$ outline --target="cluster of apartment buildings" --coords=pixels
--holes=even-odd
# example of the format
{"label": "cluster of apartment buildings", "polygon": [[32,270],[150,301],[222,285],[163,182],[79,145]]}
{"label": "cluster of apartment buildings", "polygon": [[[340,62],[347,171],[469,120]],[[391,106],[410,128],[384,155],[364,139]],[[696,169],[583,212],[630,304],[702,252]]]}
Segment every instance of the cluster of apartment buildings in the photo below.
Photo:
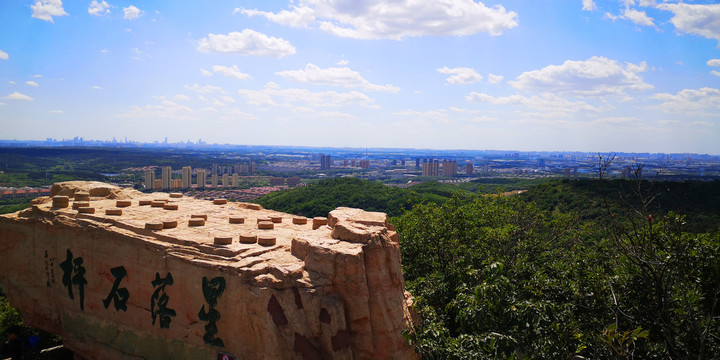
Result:
{"label": "cluster of apartment buildings", "polygon": [[[441,173],[443,177],[449,177],[456,176],[458,172],[457,161],[453,160],[442,160],[442,163],[437,159],[423,159],[421,168],[422,172],[422,176],[431,177],[437,177],[441,175]],[[468,163],[466,166],[466,172],[471,175],[473,171],[472,164]],[[416,160],[416,164],[420,163],[418,158],[418,160]],[[440,170],[442,165],[442,173]]]}
{"label": "cluster of apartment buildings", "polygon": [[[202,188],[208,186],[208,178],[206,169],[195,169],[194,173],[192,167],[188,166],[183,167],[181,171],[181,179],[173,179],[173,169],[169,166],[165,166],[161,168],[161,177],[157,179],[155,170],[145,170],[145,189],[161,190],[176,189],[188,189],[193,187]],[[239,187],[240,174],[254,174],[256,167],[255,162],[251,162],[232,166],[218,166],[214,163],[210,177],[210,186],[216,189],[220,183],[223,188],[235,187]],[[195,182],[193,182],[193,173],[195,174]]]}

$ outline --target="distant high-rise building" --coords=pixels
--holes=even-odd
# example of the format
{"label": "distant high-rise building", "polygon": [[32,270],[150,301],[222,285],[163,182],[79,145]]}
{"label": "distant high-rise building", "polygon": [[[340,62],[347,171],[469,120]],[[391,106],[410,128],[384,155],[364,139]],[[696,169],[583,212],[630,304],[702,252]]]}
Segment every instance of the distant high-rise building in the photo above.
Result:
{"label": "distant high-rise building", "polygon": [[320,154],[320,169],[323,170],[330,169],[332,164],[331,156],[329,155],[324,154]]}
{"label": "distant high-rise building", "polygon": [[230,182],[229,177],[227,173],[226,173],[222,175],[222,182],[223,188],[227,188],[230,186]]}
{"label": "distant high-rise building", "polygon": [[271,177],[270,180],[270,185],[273,186],[277,186],[284,185],[285,183],[285,178],[281,177]]}
{"label": "distant high-rise building", "polygon": [[415,163],[415,167],[418,168],[420,167],[420,158],[416,158]]}
{"label": "distant high-rise building", "polygon": [[436,177],[439,176],[439,160],[429,159],[423,159],[422,168],[422,176]]}
{"label": "distant high-rise building", "polygon": [[155,177],[155,171],[153,170],[146,170],[145,173],[145,188],[148,189],[152,189],[154,185]]}
{"label": "distant high-rise building", "polygon": [[370,160],[360,160],[360,168],[365,169],[369,169],[370,167]]}
{"label": "distant high-rise building", "polygon": [[162,167],[161,174],[162,184],[162,188],[165,189],[170,189],[172,184],[172,170],[170,166],[164,166],[166,167]]}
{"label": "distant high-rise building", "polygon": [[153,183],[153,190],[161,190],[163,185],[162,180],[163,179],[155,179]]}
{"label": "distant high-rise building", "polygon": [[466,174],[470,175],[474,173],[474,169],[473,164],[468,162],[467,164],[466,162],[465,170]]}
{"label": "distant high-rise building", "polygon": [[206,184],[206,171],[202,169],[198,169],[197,172],[197,187],[200,188],[204,188]]}
{"label": "distant high-rise building", "polygon": [[457,162],[454,160],[443,160],[443,176],[447,177],[451,177],[457,175]]}
{"label": "distant high-rise building", "polygon": [[237,173],[236,173],[232,175],[232,186],[233,188],[237,188],[239,185],[239,177]]}
{"label": "distant high-rise building", "polygon": [[186,166],[182,168],[182,187],[185,188],[191,188],[192,182],[192,169],[190,166]]}
{"label": "distant high-rise building", "polygon": [[211,184],[214,189],[216,189],[218,186],[218,175],[216,174],[212,174],[211,177]]}

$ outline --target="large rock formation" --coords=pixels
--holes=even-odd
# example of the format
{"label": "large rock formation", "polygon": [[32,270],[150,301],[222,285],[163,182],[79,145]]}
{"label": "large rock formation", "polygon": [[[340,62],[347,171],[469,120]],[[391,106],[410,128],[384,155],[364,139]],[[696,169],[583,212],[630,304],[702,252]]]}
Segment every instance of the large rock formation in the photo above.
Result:
{"label": "large rock formation", "polygon": [[384,214],[338,207],[325,218],[307,219],[263,209],[255,204],[204,201],[165,193],[146,194],[101,183],[73,182],[54,185],[51,198],[37,198],[29,209],[0,217],[0,282],[11,304],[20,310],[27,324],[63,335],[64,345],[86,359],[383,359],[417,358],[400,334],[409,324],[411,298],[404,288],[397,237]]}

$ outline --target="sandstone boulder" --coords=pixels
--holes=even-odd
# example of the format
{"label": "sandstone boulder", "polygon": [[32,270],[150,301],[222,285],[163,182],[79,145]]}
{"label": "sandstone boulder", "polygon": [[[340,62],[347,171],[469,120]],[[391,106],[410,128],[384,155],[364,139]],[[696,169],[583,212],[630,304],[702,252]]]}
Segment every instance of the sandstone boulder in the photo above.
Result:
{"label": "sandstone boulder", "polygon": [[[337,359],[410,359],[419,357],[400,335],[410,324],[412,297],[405,291],[396,232],[388,229],[386,214],[339,207],[328,215],[328,224],[313,229],[313,222],[287,221],[273,223],[274,229],[257,229],[257,218],[292,217],[251,204],[237,203],[218,204],[186,197],[172,199],[179,209],[171,212],[155,207],[138,205],[143,198],[164,199],[170,196],[159,193],[150,195],[95,182],[69,182],[53,185],[52,195],[70,196],[79,191],[90,193],[94,213],[82,213],[69,207],[52,207],[51,198],[38,199],[30,208],[17,213],[0,216],[0,282],[11,304],[22,312],[26,324],[62,335],[66,346],[85,359]],[[193,213],[206,215],[205,226],[188,226]],[[117,215],[111,215],[119,199],[133,200]],[[146,229],[146,223],[163,223],[162,229]],[[243,217],[243,222],[230,222],[230,218]]]}

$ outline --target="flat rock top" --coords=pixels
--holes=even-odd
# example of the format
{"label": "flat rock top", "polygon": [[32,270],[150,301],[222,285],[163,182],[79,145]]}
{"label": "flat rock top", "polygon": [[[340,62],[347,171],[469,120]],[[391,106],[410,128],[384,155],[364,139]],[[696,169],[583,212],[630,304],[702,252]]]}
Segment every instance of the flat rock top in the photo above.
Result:
{"label": "flat rock top", "polygon": [[[63,206],[60,197],[70,196],[68,207],[54,207],[52,197],[36,198],[31,209],[1,216],[11,221],[20,221],[32,219],[44,219],[91,231],[104,231],[121,234],[156,247],[165,248],[169,256],[177,256],[193,262],[233,269],[239,273],[254,269],[265,268],[260,273],[272,272],[272,268],[279,269],[284,274],[295,271],[302,272],[304,261],[293,254],[293,240],[341,253],[356,254],[362,250],[363,239],[387,235],[387,216],[383,213],[374,213],[352,208],[339,208],[330,213],[327,220],[321,218],[316,225],[313,219],[293,222],[296,216],[266,209],[256,204],[246,203],[201,200],[176,194],[158,192],[149,194],[96,182],[69,182],[54,185],[52,194],[58,197],[58,205]],[[275,242],[249,243],[239,242],[241,237],[275,238]],[[87,203],[94,211],[81,211],[73,208],[75,192],[79,194],[77,203]],[[203,226],[191,226],[190,221],[193,216],[207,217]],[[261,229],[257,219],[272,220],[261,227],[272,225],[273,229]],[[141,205],[161,201],[170,206]],[[159,230],[153,229],[164,222],[169,225]],[[244,218],[243,223],[238,223],[237,218]],[[216,244],[215,237],[223,239]],[[227,237],[233,238],[227,245]],[[154,222],[156,227],[146,225]]]}

